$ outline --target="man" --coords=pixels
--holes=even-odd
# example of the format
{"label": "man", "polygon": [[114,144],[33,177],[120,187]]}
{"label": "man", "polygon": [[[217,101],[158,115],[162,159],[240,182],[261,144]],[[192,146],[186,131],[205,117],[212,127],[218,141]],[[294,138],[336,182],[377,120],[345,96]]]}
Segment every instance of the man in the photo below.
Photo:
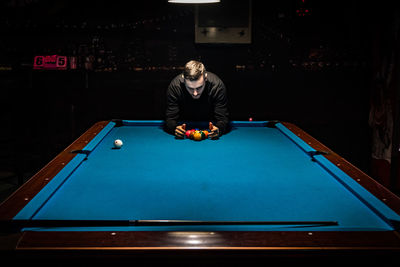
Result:
{"label": "man", "polygon": [[184,138],[187,127],[187,122],[208,122],[208,126],[210,130],[209,138],[216,139],[227,131],[229,122],[228,115],[228,103],[225,86],[218,76],[210,72],[207,72],[202,62],[192,60],[185,64],[183,73],[175,77],[171,82],[168,88],[167,93],[166,126],[166,131],[176,136],[176,138]]}

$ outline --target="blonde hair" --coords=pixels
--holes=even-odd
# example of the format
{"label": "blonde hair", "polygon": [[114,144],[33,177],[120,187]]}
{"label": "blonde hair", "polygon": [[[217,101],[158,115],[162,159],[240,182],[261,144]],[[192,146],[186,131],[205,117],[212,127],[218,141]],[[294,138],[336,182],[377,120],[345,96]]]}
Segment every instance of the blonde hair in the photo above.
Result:
{"label": "blonde hair", "polygon": [[206,70],[204,64],[198,61],[192,60],[188,62],[187,62],[184,67],[183,76],[186,79],[192,81],[198,80],[202,75],[204,75]]}

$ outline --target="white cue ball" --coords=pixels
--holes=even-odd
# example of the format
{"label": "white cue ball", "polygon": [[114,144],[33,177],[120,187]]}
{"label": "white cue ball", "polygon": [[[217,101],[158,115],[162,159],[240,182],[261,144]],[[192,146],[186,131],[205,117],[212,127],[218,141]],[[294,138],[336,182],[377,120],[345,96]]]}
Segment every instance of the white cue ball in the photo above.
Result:
{"label": "white cue ball", "polygon": [[114,141],[114,147],[117,148],[121,148],[123,144],[123,142],[121,140],[117,139]]}

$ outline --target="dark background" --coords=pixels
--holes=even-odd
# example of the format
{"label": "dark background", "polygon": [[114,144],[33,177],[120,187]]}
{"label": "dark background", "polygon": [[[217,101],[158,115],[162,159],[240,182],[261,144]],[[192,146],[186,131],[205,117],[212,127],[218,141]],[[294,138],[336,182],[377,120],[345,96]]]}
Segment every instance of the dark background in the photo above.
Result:
{"label": "dark background", "polygon": [[[194,5],[170,4],[163,0],[134,1],[108,0],[86,1],[68,0],[7,0],[0,3],[0,33],[1,151],[2,169],[11,168],[27,179],[97,121],[117,118],[126,119],[163,119],[165,106],[165,94],[168,84],[186,62],[192,59],[201,60],[209,71],[216,73],[226,83],[232,120],[280,120],[294,123],[365,172],[370,174],[371,130],[368,123],[371,92],[374,86],[374,55],[385,49],[375,43],[388,44],[399,12],[394,6],[353,0],[317,1],[286,0],[282,1],[252,1],[252,44],[195,44],[194,39],[194,26],[195,10]],[[33,56],[54,54],[78,57],[77,70],[49,71],[32,70]],[[84,67],[88,57],[94,60],[91,70]],[[301,17],[297,11],[306,9],[310,12]]]}

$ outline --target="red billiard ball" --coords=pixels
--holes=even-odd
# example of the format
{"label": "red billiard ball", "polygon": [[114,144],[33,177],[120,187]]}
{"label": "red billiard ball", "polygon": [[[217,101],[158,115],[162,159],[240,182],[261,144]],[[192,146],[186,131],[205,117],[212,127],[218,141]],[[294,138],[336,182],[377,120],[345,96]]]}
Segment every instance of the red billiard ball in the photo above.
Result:
{"label": "red billiard ball", "polygon": [[188,129],[185,133],[185,136],[189,139],[190,139],[192,134],[195,130],[193,129],[189,130]]}
{"label": "red billiard ball", "polygon": [[250,117],[249,120],[250,122],[253,121],[253,118]]}

